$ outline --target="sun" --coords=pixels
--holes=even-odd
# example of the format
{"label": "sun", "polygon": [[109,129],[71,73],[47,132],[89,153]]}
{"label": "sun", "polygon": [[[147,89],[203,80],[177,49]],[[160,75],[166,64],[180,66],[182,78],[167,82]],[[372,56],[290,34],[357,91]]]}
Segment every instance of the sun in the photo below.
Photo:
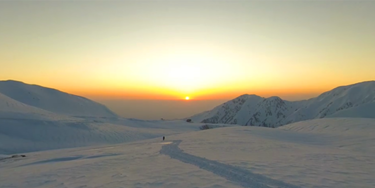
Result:
{"label": "sun", "polygon": [[189,100],[190,98],[191,97],[187,96],[186,95],[185,100]]}

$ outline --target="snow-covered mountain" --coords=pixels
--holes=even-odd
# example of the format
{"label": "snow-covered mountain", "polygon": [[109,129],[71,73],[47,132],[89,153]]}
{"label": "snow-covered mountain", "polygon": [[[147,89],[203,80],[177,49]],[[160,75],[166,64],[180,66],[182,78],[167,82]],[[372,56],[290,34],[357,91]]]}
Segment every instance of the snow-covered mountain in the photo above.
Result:
{"label": "snow-covered mountain", "polygon": [[247,125],[255,126],[276,127],[290,123],[312,119],[328,117],[358,117],[375,118],[375,81],[369,81],[346,86],[342,86],[324,93],[317,97],[308,100],[291,102],[283,100],[278,97],[265,98],[254,95],[243,95],[216,107],[213,109],[190,117],[194,122],[213,123],[221,123]]}
{"label": "snow-covered mountain", "polygon": [[13,119],[17,120],[20,119],[31,119],[44,121],[47,120],[73,120],[74,118],[64,115],[58,114],[51,112],[35,107],[19,102],[11,98],[0,93],[0,119]]}
{"label": "snow-covered mountain", "polygon": [[146,121],[130,119],[123,119],[112,112],[103,105],[81,97],[61,92],[56,90],[34,85],[30,85],[14,81],[0,81],[0,154],[11,154],[19,152],[27,152],[54,149],[120,143],[153,138],[188,131],[197,130],[201,124],[193,124],[182,121]]}
{"label": "snow-covered mountain", "polygon": [[82,97],[69,94],[53,89],[35,85],[31,85],[16,81],[0,81],[0,92],[1,96],[0,101],[0,110],[3,112],[11,110],[14,112],[17,111],[25,113],[27,111],[30,113],[48,113],[48,112],[58,114],[70,116],[91,117],[116,117],[117,115],[109,110],[108,108],[103,105]]}

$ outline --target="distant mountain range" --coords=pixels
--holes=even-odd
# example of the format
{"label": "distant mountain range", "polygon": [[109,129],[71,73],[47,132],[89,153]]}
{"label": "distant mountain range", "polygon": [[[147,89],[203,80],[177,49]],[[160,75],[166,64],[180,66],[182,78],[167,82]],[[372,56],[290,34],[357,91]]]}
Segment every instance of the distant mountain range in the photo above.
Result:
{"label": "distant mountain range", "polygon": [[211,110],[190,117],[194,122],[236,124],[250,126],[276,127],[299,121],[329,117],[352,117],[375,118],[375,81],[369,81],[346,86],[338,87],[330,91],[326,92],[315,98],[301,101],[287,101],[277,97],[264,98],[256,95],[242,95],[221,105],[218,106]]}
{"label": "distant mountain range", "polygon": [[5,118],[52,119],[64,119],[74,117],[117,117],[117,115],[111,111],[105,106],[85,98],[79,96],[73,95],[56,90],[35,85],[31,85],[16,81],[0,81],[0,117]]}

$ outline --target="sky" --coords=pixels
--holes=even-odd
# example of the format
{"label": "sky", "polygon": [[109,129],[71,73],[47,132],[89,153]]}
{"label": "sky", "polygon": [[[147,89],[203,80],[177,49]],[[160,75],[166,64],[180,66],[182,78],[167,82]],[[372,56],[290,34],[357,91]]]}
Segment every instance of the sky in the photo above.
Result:
{"label": "sky", "polygon": [[210,110],[219,105],[227,101],[226,99],[220,100],[192,100],[188,101],[182,100],[139,100],[107,99],[98,99],[97,101],[105,105],[114,112],[118,115],[126,118],[130,118],[152,120],[159,120],[163,118],[164,120],[179,119],[188,118],[194,115],[205,111]]}
{"label": "sky", "polygon": [[375,61],[375,1],[280,1],[201,1],[163,0],[147,1],[49,1],[0,1],[0,80],[11,79],[58,89],[67,92],[99,100],[182,100],[188,95],[191,100],[229,100],[245,93],[259,95],[264,97],[279,96],[288,100],[297,100],[309,98],[336,87],[374,79]]}

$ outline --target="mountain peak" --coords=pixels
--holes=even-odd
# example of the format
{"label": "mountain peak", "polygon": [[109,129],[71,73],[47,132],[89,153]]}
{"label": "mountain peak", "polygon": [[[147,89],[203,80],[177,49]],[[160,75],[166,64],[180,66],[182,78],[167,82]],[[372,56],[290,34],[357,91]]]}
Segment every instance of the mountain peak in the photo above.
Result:
{"label": "mountain peak", "polygon": [[234,99],[232,100],[241,100],[254,99],[258,99],[263,98],[259,96],[254,94],[244,94],[242,95],[241,95],[237,97]]}
{"label": "mountain peak", "polygon": [[266,98],[266,100],[278,100],[276,101],[282,100],[280,97],[276,96],[271,96],[273,97]]}
{"label": "mountain peak", "polygon": [[235,98],[248,97],[260,97],[260,96],[253,94],[243,94],[237,97]]}
{"label": "mountain peak", "polygon": [[25,83],[20,81],[14,80],[8,79],[10,80],[6,80],[0,81],[0,82],[9,83],[21,84],[25,84]]}

